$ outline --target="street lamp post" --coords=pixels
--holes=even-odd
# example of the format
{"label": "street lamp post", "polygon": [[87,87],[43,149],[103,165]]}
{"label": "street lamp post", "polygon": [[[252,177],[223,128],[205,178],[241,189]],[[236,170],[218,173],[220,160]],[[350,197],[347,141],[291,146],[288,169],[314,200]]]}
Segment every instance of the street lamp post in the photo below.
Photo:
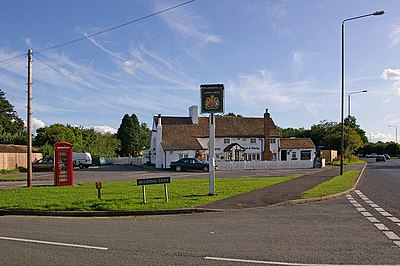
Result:
{"label": "street lamp post", "polygon": [[397,145],[398,147],[397,134],[397,126],[392,125],[388,125],[388,127],[394,127],[395,129],[395,133],[396,137],[395,135],[396,146],[396,150],[395,148],[396,153],[396,157],[397,157],[398,149]]}
{"label": "street lamp post", "polygon": [[340,165],[340,175],[344,174],[343,173],[343,163],[344,143],[344,104],[345,92],[344,67],[344,58],[345,60],[344,51],[344,42],[345,22],[370,16],[384,15],[384,11],[376,11],[376,12],[360,16],[354,17],[349,18],[342,21],[342,79],[341,84],[342,82],[341,91],[341,144]]}
{"label": "street lamp post", "polygon": [[350,97],[352,94],[365,93],[368,91],[366,90],[361,90],[363,91],[350,92],[348,95],[348,116],[352,115],[351,114],[351,97]]}

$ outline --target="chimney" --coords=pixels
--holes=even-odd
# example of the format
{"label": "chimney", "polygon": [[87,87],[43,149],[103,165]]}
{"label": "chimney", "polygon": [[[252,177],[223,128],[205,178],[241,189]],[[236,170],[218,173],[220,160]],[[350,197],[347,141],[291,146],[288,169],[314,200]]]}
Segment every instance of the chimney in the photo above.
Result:
{"label": "chimney", "polygon": [[198,124],[198,106],[196,105],[194,105],[189,107],[189,117],[191,117],[192,123],[193,124]]}
{"label": "chimney", "polygon": [[162,125],[161,122],[161,114],[158,114],[157,122],[157,126],[161,126]]}
{"label": "chimney", "polygon": [[267,108],[264,114],[264,150],[262,155],[263,159],[264,160],[269,161],[272,159],[272,155],[270,149],[270,135],[271,127],[273,127],[273,123],[272,122]]}

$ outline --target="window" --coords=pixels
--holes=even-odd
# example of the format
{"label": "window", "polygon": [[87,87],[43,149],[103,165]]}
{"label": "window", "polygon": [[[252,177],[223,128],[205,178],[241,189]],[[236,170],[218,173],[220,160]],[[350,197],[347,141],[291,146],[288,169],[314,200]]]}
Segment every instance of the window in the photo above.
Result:
{"label": "window", "polygon": [[229,138],[225,138],[224,140],[224,144],[230,144],[230,139]]}
{"label": "window", "polygon": [[276,139],[270,139],[270,143],[272,144],[276,143]]}
{"label": "window", "polygon": [[301,151],[301,160],[311,160],[311,151],[309,150],[307,151]]}
{"label": "window", "polygon": [[292,158],[290,159],[294,160],[297,160],[297,153],[295,152],[290,153],[292,154]]}
{"label": "window", "polygon": [[256,138],[250,138],[250,143],[255,144],[256,142]]}
{"label": "window", "polygon": [[186,158],[190,157],[189,156],[189,154],[187,153],[180,153],[178,154],[179,158],[179,159]]}

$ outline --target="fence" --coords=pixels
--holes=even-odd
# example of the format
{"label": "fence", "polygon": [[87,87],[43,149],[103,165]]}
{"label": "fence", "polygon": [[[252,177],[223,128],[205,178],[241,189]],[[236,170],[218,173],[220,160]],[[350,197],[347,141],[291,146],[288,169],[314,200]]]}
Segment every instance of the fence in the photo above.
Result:
{"label": "fence", "polygon": [[308,160],[306,161],[296,160],[291,161],[235,161],[231,162],[227,161],[223,161],[215,162],[219,170],[244,170],[242,169],[251,170],[258,170],[281,169],[304,169],[313,168],[313,161]]}
{"label": "fence", "polygon": [[142,157],[119,157],[115,158],[106,158],[106,163],[108,164],[125,165],[143,165],[143,162]]}
{"label": "fence", "polygon": [[[11,170],[16,169],[20,167],[25,168],[27,168],[27,153],[0,153],[0,169],[3,170]],[[40,153],[32,153],[32,162],[36,161],[42,158],[42,154]]]}

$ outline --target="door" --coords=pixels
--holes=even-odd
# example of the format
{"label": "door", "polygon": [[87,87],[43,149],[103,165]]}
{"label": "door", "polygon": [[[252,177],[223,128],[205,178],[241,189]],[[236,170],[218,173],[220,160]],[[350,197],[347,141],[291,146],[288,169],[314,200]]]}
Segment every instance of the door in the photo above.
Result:
{"label": "door", "polygon": [[281,150],[281,161],[287,161],[287,150]]}

